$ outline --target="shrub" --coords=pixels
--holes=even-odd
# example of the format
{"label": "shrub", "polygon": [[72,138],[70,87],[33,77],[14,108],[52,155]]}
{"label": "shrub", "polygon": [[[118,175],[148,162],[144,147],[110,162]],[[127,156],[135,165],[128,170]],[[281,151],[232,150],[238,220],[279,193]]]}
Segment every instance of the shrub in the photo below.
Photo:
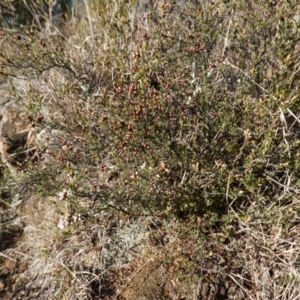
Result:
{"label": "shrub", "polygon": [[[140,15],[135,14],[133,6],[120,2],[121,8],[118,13],[114,6],[105,5],[106,14],[100,15],[99,21],[102,25],[95,36],[91,17],[89,24],[81,23],[78,34],[63,42],[64,37],[47,38],[32,25],[30,29],[21,28],[5,35],[13,45],[13,56],[2,53],[2,73],[38,78],[37,83],[32,83],[25,103],[29,117],[36,127],[49,132],[59,130],[64,134],[54,137],[47,148],[48,156],[52,156],[51,164],[43,163],[43,158],[27,167],[27,180],[47,194],[71,189],[74,199],[101,194],[100,209],[113,207],[128,213],[173,214],[180,217],[210,213],[222,215],[231,207],[239,208],[251,205],[256,198],[271,202],[281,191],[288,174],[298,172],[295,163],[298,149],[295,116],[287,114],[297,108],[298,96],[293,90],[298,81],[297,65],[292,56],[296,43],[294,32],[299,27],[295,17],[290,12],[294,4],[282,4],[279,9],[260,2],[260,11],[251,10],[251,18],[245,10],[248,4],[241,1],[237,4],[206,4],[205,10],[188,2],[184,5],[161,4],[156,10]],[[91,35],[83,36],[87,24]]]}
{"label": "shrub", "polygon": [[[255,265],[261,267],[268,278],[272,278],[269,272],[280,269],[273,295],[289,295],[286,291],[287,281],[294,280],[294,269],[287,270],[289,255],[282,265],[276,248],[280,240],[281,249],[286,248],[298,230],[296,214],[299,209],[296,203],[299,181],[299,97],[298,93],[299,77],[299,9],[297,1],[281,2],[273,5],[263,1],[204,1],[201,5],[196,1],[187,1],[183,4],[159,3],[144,11],[133,1],[94,1],[85,6],[87,18],[78,20],[71,19],[62,30],[50,26],[50,30],[40,30],[37,25],[23,26],[10,30],[2,29],[3,47],[0,58],[0,74],[20,78],[28,78],[28,86],[22,90],[13,90],[20,104],[26,110],[34,132],[36,152],[19,166],[21,185],[28,186],[53,202],[61,216],[56,225],[61,230],[54,238],[61,242],[65,239],[76,240],[77,247],[83,247],[79,239],[86,240],[86,232],[96,233],[96,224],[108,222],[108,215],[121,214],[132,220],[148,215],[165,221],[166,231],[177,224],[178,242],[165,242],[164,238],[153,238],[169,246],[169,263],[185,282],[191,272],[202,278],[198,265],[205,264],[210,271],[217,264],[218,281],[228,280],[241,290],[240,299],[258,290],[263,300],[264,288],[260,286],[259,271],[252,267],[251,258],[257,250],[248,245],[255,243],[262,258],[272,254],[274,261],[271,268],[263,259]],[[187,253],[176,266],[175,251]],[[71,258],[66,264],[76,273],[77,264]],[[64,265],[57,273],[71,274]],[[219,255],[225,258],[225,266],[219,263]],[[282,236],[272,236],[277,227]],[[61,253],[64,257],[69,249],[66,245]],[[86,287],[91,279],[81,279]],[[240,252],[243,243],[248,248]],[[94,269],[96,276],[102,271]],[[60,196],[56,201],[50,196]],[[72,286],[71,278],[66,285]],[[289,208],[283,218],[282,213]]]}

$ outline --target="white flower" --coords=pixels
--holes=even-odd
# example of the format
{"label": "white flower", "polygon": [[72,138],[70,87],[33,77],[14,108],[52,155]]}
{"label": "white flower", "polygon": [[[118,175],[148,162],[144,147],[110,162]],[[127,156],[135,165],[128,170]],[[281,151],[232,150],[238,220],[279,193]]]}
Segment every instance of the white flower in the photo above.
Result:
{"label": "white flower", "polygon": [[136,172],[134,173],[129,177],[132,179],[137,179],[139,176],[139,174],[140,173]]}
{"label": "white flower", "polygon": [[72,190],[68,189],[69,190],[63,189],[63,191],[62,191],[57,194],[59,197],[59,199],[60,201],[65,200],[70,196],[72,195],[71,191]]}
{"label": "white flower", "polygon": [[57,224],[57,228],[63,230],[68,224],[68,220],[67,222],[66,218],[60,218]]}
{"label": "white flower", "polygon": [[250,130],[249,129],[245,129],[247,130],[244,130],[244,135],[245,139],[250,139],[252,135]]}

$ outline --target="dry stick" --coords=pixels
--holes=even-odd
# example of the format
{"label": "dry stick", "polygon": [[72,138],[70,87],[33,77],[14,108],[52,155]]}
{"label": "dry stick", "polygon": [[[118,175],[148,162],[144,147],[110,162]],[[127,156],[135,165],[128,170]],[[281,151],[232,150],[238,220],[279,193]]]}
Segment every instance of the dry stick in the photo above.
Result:
{"label": "dry stick", "polygon": [[[249,299],[253,300],[255,299],[250,296],[248,291],[233,277],[233,275],[237,276],[234,274],[229,274],[228,276],[230,277],[232,281],[236,283],[243,291],[249,298]],[[242,279],[246,280],[245,278]]]}
{"label": "dry stick", "polygon": [[86,9],[86,11],[89,23],[90,28],[91,36],[94,36],[92,24],[90,13],[89,7],[87,2],[89,1],[84,1]]}
{"label": "dry stick", "polygon": [[38,149],[36,147],[32,147],[32,148],[24,150],[24,151],[19,152],[11,154],[8,156],[12,157],[25,153],[27,153],[33,150],[34,150]]}
{"label": "dry stick", "polygon": [[[222,50],[222,54],[221,57],[224,57],[226,49],[228,45],[228,38],[230,30],[230,28],[232,23],[232,19],[233,9],[231,12],[229,23],[228,23],[226,35],[224,39],[224,45]],[[216,78],[215,77],[215,82],[218,82],[219,74],[221,72],[217,71]],[[215,89],[212,95],[212,99],[214,97],[216,90],[217,89]],[[208,70],[208,76],[210,76],[210,72]]]}
{"label": "dry stick", "polygon": [[17,262],[17,260],[10,257],[6,255],[1,252],[0,251],[0,256],[1,256],[8,259],[13,261],[16,262]]}
{"label": "dry stick", "polygon": [[300,123],[300,121],[298,117],[288,108],[287,107],[287,111]]}
{"label": "dry stick", "polygon": [[290,158],[291,156],[289,144],[286,138],[287,135],[286,132],[288,130],[287,125],[287,123],[282,109],[279,106],[280,114],[280,121],[282,122],[283,126],[282,131],[283,131],[282,135],[283,133],[283,139],[288,149],[288,152]]}
{"label": "dry stick", "polygon": [[222,52],[222,57],[224,57],[225,51],[228,45],[228,39],[230,28],[232,23],[232,19],[233,9],[231,12],[229,23],[227,29],[226,37],[224,39],[224,46]]}
{"label": "dry stick", "polygon": [[229,206],[228,204],[229,195],[230,183],[231,177],[231,173],[229,173],[227,182],[226,191],[226,202],[228,209],[230,208],[234,201],[233,200]]}
{"label": "dry stick", "polygon": [[[288,186],[289,185],[283,184],[282,184],[279,182],[270,177],[271,176],[266,175],[266,178],[277,184],[285,189],[287,190],[285,191],[290,191],[288,190],[295,192],[297,194],[299,194],[300,193],[300,189],[296,189]],[[289,181],[290,183],[290,180]]]}

